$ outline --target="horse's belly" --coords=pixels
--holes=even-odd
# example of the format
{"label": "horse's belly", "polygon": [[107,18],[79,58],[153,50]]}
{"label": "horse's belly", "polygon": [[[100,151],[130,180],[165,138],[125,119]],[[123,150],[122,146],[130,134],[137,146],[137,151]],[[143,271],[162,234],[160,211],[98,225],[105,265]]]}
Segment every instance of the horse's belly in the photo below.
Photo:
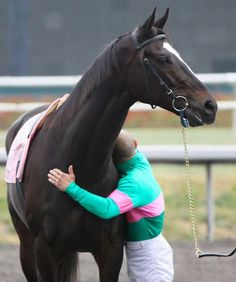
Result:
{"label": "horse's belly", "polygon": [[90,251],[99,246],[105,242],[119,241],[123,240],[124,236],[124,217],[120,216],[109,220],[104,220],[97,217],[85,211],[80,211],[79,215],[71,215],[68,220],[65,221],[65,226],[62,227],[62,233],[66,234],[65,238],[65,242],[74,242],[74,246],[77,251],[85,252]]}

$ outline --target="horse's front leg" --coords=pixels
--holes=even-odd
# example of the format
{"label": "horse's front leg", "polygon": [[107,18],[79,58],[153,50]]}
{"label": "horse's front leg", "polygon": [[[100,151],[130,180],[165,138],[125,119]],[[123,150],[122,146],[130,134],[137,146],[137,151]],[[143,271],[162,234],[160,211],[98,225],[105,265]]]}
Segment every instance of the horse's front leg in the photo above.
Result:
{"label": "horse's front leg", "polygon": [[38,281],[43,282],[73,282],[77,281],[77,270],[78,260],[77,262],[78,257],[76,252],[68,253],[66,249],[67,244],[63,244],[61,240],[57,241],[61,243],[55,243],[53,248],[51,241],[46,240],[45,236],[39,235],[35,241],[35,249],[34,247],[35,254],[37,271],[38,277]]}
{"label": "horse's front leg", "polygon": [[53,282],[58,280],[57,274],[57,265],[58,263],[49,244],[43,235],[39,235],[35,241],[35,247],[34,252],[35,250],[36,264],[38,277],[38,281],[49,282]]}
{"label": "horse's front leg", "polygon": [[123,259],[123,242],[116,242],[112,244],[108,244],[103,242],[103,246],[98,250],[92,253],[98,265],[99,269],[100,282],[117,282],[119,278],[119,275]]}

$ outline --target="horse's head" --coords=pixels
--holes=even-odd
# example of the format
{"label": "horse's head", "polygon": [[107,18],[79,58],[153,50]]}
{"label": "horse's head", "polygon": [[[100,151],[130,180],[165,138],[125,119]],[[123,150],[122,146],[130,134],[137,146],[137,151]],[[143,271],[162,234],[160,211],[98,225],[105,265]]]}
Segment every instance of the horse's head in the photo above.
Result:
{"label": "horse's head", "polygon": [[156,8],[144,24],[135,29],[132,33],[129,34],[131,40],[129,40],[133,50],[135,49],[135,55],[133,51],[132,60],[129,66],[127,78],[128,91],[134,98],[134,100],[153,105],[157,105],[179,115],[179,111],[184,110],[184,116],[188,119],[191,126],[196,126],[206,124],[210,124],[214,122],[217,109],[217,104],[204,85],[200,81],[174,48],[169,41],[163,29],[168,17],[168,9],[163,17],[155,22],[155,16]]}

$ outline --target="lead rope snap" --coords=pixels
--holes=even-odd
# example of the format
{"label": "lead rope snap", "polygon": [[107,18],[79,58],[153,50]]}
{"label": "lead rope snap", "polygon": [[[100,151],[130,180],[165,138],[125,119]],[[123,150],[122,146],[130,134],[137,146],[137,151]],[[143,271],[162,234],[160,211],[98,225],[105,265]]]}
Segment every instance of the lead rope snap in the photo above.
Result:
{"label": "lead rope snap", "polygon": [[179,113],[180,117],[181,125],[185,128],[189,127],[189,123],[188,119],[184,117],[184,112],[182,109]]}

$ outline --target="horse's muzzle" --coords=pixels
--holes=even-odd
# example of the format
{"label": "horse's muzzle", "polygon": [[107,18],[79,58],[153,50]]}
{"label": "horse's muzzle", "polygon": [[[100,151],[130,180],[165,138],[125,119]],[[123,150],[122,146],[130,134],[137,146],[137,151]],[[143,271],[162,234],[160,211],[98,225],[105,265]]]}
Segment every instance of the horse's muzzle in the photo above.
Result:
{"label": "horse's muzzle", "polygon": [[218,107],[216,102],[212,99],[209,99],[203,103],[201,108],[199,106],[195,109],[193,105],[190,104],[190,107],[187,108],[185,112],[185,116],[189,121],[190,126],[194,127],[199,126],[206,124],[210,124],[214,123]]}

